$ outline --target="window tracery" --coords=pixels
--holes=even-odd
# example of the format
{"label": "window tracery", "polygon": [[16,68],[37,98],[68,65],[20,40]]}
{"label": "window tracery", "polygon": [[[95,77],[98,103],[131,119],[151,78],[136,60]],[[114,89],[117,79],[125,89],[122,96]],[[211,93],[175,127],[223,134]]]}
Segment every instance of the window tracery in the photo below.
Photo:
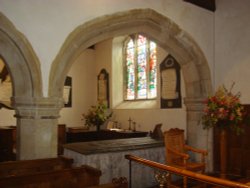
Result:
{"label": "window tracery", "polygon": [[154,99],[157,95],[157,60],[156,53],[157,47],[156,43],[150,40],[144,36],[140,34],[136,34],[129,37],[125,42],[125,73],[125,100],[149,99]]}

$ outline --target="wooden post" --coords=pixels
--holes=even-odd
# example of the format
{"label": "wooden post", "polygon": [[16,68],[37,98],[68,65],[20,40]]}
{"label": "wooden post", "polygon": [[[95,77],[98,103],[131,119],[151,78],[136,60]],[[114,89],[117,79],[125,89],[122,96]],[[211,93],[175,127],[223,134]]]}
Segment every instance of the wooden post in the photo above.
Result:
{"label": "wooden post", "polygon": [[227,133],[225,129],[221,128],[220,131],[220,177],[224,179],[226,179],[226,174],[227,168],[226,170],[227,164]]}

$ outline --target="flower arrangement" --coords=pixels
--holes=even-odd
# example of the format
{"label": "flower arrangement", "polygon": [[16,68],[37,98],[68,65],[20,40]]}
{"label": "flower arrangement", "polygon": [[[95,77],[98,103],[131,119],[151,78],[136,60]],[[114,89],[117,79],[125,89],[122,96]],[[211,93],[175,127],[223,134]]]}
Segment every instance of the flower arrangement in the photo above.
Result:
{"label": "flower arrangement", "polygon": [[108,109],[106,105],[104,103],[100,102],[95,106],[91,106],[91,107],[86,114],[82,114],[83,118],[84,121],[85,119],[85,125],[90,126],[97,126],[97,129],[100,129],[100,126],[107,120],[112,116],[112,113],[108,113]]}
{"label": "flower arrangement", "polygon": [[226,86],[219,87],[214,96],[208,97],[205,102],[206,105],[204,109],[204,113],[202,117],[202,120],[204,128],[210,128],[216,126],[220,126],[221,128],[225,128],[229,127],[234,130],[235,130],[237,134],[239,134],[243,131],[241,127],[239,125],[243,122],[245,114],[244,108],[240,102],[240,93],[234,94],[231,91],[234,85],[233,83],[229,91],[224,87]]}

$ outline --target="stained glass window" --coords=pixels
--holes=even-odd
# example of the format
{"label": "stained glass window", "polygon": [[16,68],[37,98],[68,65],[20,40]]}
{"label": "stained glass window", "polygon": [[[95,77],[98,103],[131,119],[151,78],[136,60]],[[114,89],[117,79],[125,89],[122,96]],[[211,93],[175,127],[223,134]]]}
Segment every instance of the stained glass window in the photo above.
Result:
{"label": "stained glass window", "polygon": [[157,82],[157,76],[156,66],[157,62],[156,53],[157,44],[149,40],[143,35],[133,35],[126,40],[125,45],[125,57],[126,55],[125,61],[126,85],[125,100],[147,99],[151,99],[156,98],[157,92],[156,84]]}

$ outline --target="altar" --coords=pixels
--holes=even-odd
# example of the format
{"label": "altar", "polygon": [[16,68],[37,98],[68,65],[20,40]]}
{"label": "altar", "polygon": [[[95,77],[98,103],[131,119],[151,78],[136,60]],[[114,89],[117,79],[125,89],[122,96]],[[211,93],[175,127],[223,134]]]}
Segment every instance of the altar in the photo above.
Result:
{"label": "altar", "polygon": [[[127,154],[138,156],[146,159],[162,163],[165,163],[165,149],[163,140],[159,140],[153,139],[149,137],[143,137],[141,138],[132,138],[124,139],[108,140],[98,141],[84,142],[72,143],[64,145],[64,156],[69,157],[74,159],[74,166],[80,166],[86,164],[99,169],[102,171],[102,175],[100,179],[100,183],[107,183],[112,181],[112,178],[119,177],[126,177],[129,181],[129,161],[123,157]],[[137,188],[142,188],[149,187],[156,184],[154,176],[154,171],[152,168],[138,164],[132,161],[132,174],[131,172],[132,180],[132,187]]]}

